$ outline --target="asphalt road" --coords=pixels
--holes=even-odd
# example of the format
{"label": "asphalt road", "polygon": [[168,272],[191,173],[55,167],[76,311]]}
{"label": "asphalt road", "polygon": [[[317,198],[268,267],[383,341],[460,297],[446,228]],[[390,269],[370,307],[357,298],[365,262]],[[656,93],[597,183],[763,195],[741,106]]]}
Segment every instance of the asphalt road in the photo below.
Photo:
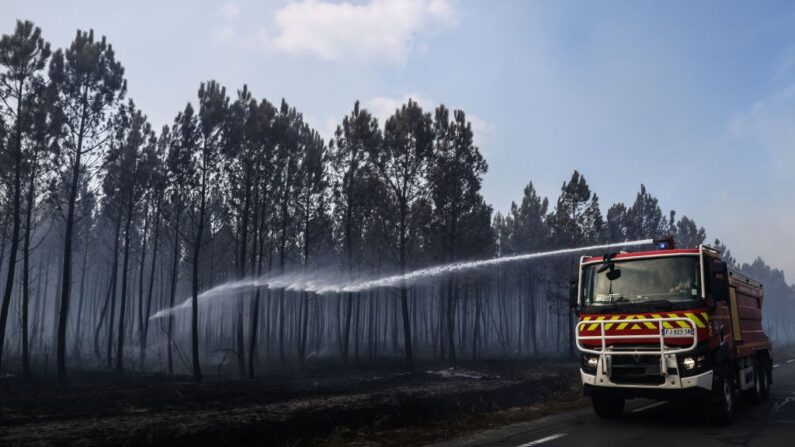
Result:
{"label": "asphalt road", "polygon": [[619,446],[647,447],[696,446],[700,447],[715,446],[795,446],[795,358],[784,358],[775,360],[770,399],[757,404],[740,404],[735,415],[734,423],[729,426],[717,426],[710,422],[707,414],[708,408],[702,405],[684,402],[660,402],[642,399],[628,400],[622,419],[616,420],[603,420],[598,418],[590,408],[560,414],[484,432],[439,444],[445,447],[461,446],[526,447],[536,446],[551,447],[574,446],[578,447]]}

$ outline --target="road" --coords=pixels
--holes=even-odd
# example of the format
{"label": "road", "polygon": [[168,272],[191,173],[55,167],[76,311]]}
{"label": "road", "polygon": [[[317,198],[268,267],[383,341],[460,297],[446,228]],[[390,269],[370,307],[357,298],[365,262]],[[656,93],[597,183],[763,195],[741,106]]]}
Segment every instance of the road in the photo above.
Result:
{"label": "road", "polygon": [[742,404],[738,407],[733,425],[724,427],[711,424],[705,414],[705,406],[684,402],[659,402],[642,399],[629,400],[623,416],[620,420],[601,420],[588,408],[483,432],[440,444],[436,447],[459,447],[478,446],[501,447],[565,447],[631,446],[635,447],[676,446],[682,445],[703,447],[712,446],[795,446],[795,358],[775,359],[770,399],[758,404]]}

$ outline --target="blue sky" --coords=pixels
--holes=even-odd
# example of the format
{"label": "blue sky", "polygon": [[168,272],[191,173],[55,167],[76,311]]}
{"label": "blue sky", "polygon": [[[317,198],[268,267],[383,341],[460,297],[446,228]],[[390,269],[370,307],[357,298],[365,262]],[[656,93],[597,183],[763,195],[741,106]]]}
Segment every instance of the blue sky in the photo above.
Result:
{"label": "blue sky", "polygon": [[467,111],[490,167],[484,183],[484,196],[496,209],[504,212],[529,180],[554,201],[562,182],[577,168],[586,176],[605,208],[615,201],[632,202],[641,182],[660,200],[665,211],[672,208],[706,226],[710,240],[720,237],[743,262],[759,255],[785,271],[790,282],[795,274],[795,38],[795,3],[722,1],[619,2],[402,0],[336,1],[138,1],[134,2],[1,0],[0,32],[10,33],[17,18],[32,19],[55,46],[67,46],[78,27],[108,36],[127,71],[130,94],[157,127],[170,122],[187,101],[193,101],[200,81],[216,78],[233,92],[246,82],[255,94],[277,102],[283,97],[303,112],[307,120],[327,137],[357,98],[381,118],[410,96],[429,108],[441,103]]}

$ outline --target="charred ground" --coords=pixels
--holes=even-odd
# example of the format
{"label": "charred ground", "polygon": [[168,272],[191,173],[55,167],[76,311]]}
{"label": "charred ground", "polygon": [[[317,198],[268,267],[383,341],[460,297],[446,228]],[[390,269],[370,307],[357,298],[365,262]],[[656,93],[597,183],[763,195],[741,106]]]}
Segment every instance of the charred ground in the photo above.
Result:
{"label": "charred ground", "polygon": [[555,362],[543,364],[520,361],[481,362],[450,369],[437,364],[424,364],[413,373],[396,373],[387,360],[377,367],[361,367],[342,372],[333,365],[317,365],[300,374],[275,370],[258,380],[229,380],[225,378],[212,378],[200,384],[193,383],[190,378],[142,374],[73,373],[67,384],[59,385],[54,377],[42,377],[32,381],[11,378],[5,379],[0,390],[0,443],[55,445],[157,444],[184,445],[211,441],[216,444],[329,445],[342,442],[364,445],[417,445],[482,428],[516,421],[581,404],[575,375],[576,365]]}

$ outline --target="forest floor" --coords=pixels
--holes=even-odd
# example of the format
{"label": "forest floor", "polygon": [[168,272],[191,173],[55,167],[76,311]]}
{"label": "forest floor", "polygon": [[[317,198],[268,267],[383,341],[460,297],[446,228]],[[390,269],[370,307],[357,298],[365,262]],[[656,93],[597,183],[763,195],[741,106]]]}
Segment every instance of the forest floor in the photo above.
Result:
{"label": "forest floor", "polygon": [[514,361],[467,363],[455,368],[421,364],[414,373],[397,373],[388,360],[377,367],[340,370],[331,367],[315,366],[300,374],[290,371],[273,371],[254,380],[234,380],[211,378],[200,384],[192,383],[188,377],[169,378],[157,374],[95,372],[71,373],[66,385],[60,385],[48,376],[26,381],[12,377],[0,380],[0,444],[23,445],[290,445],[323,446],[344,445],[377,446],[420,445],[492,427],[525,420],[586,405],[581,396],[576,364],[555,362]]}

